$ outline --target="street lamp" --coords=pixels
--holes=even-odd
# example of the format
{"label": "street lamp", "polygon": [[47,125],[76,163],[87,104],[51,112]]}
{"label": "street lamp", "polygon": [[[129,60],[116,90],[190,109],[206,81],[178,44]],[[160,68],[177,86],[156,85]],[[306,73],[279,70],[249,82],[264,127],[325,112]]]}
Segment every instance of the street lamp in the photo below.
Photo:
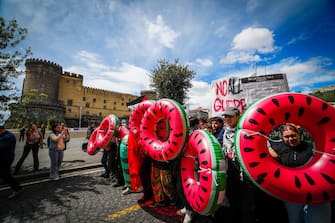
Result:
{"label": "street lamp", "polygon": [[80,112],[79,116],[80,114],[79,119],[79,130],[81,127],[81,122],[82,110],[82,106],[80,106]]}

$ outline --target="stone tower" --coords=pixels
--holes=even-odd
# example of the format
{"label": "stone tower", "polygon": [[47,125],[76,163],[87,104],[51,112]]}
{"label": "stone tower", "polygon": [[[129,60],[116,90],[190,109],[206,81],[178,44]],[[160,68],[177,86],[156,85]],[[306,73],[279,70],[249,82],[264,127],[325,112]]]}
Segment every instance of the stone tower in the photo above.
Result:
{"label": "stone tower", "polygon": [[[58,98],[60,77],[62,73],[62,67],[55,63],[49,61],[37,59],[27,59],[25,64],[26,68],[26,75],[24,81],[22,93],[23,98],[28,94],[31,89],[35,89],[37,90],[36,94],[37,98],[36,100],[47,104],[58,104]],[[42,94],[47,95],[44,98],[38,97]]]}
{"label": "stone tower", "polygon": [[26,68],[26,73],[25,78],[23,83],[22,94],[22,100],[29,94],[31,90],[35,90],[36,99],[29,99],[29,114],[31,121],[38,120],[42,121],[43,123],[47,123],[51,119],[57,120],[61,121],[64,120],[65,108],[63,104],[59,100],[59,88],[60,80],[62,73],[62,67],[56,63],[45,60],[37,59],[27,59],[25,64]]}

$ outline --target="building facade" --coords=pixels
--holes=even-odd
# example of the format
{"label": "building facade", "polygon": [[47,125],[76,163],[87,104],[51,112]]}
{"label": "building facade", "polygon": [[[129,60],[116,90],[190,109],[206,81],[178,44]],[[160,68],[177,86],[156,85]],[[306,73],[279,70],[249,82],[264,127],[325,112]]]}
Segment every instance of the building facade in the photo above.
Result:
{"label": "building facade", "polygon": [[132,111],[127,107],[126,103],[137,98],[138,96],[130,94],[104,90],[100,89],[83,86],[83,75],[67,72],[63,72],[62,66],[49,61],[38,59],[27,59],[25,64],[26,68],[26,74],[23,85],[22,92],[22,101],[33,93],[35,96],[29,100],[32,115],[37,117],[44,122],[53,119],[65,121],[68,126],[73,127],[83,127],[93,123],[99,123],[105,117],[110,114],[114,114],[120,118],[128,118]]}

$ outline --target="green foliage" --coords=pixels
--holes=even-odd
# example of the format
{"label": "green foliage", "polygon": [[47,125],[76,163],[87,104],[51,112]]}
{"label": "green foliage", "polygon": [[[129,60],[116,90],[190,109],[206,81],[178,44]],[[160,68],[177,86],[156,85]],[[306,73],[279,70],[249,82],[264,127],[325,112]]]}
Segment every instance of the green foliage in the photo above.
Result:
{"label": "green foliage", "polygon": [[180,64],[177,58],[173,64],[172,64],[165,60],[159,60],[157,66],[151,71],[150,78],[151,82],[150,86],[156,91],[158,98],[167,98],[175,100],[184,105],[185,100],[187,96],[188,89],[192,87],[191,80],[195,77],[195,72],[188,69],[188,66]]}
{"label": "green foliage", "polygon": [[314,93],[309,94],[316,97],[317,97],[325,101],[330,102],[335,102],[335,90],[330,90],[332,91],[326,91],[322,92],[318,91]]}
{"label": "green foliage", "polygon": [[[5,95],[0,98],[0,107],[2,111],[8,111],[10,104],[17,102],[18,98],[15,93],[16,88],[15,83],[15,79],[24,73],[18,69],[23,63],[28,56],[31,55],[31,51],[29,47],[23,50],[17,46],[24,40],[27,34],[27,29],[19,26],[16,20],[10,20],[7,24],[4,18],[0,16],[0,90],[4,91]],[[4,119],[3,114],[0,114],[0,119]]]}

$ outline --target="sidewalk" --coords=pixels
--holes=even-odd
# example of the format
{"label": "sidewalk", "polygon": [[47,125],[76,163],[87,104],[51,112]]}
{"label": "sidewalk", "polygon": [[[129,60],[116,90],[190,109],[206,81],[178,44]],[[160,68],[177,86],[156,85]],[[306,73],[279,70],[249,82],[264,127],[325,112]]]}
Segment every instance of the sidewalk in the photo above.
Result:
{"label": "sidewalk", "polygon": [[[64,152],[64,157],[61,169],[69,169],[80,168],[85,166],[94,165],[101,165],[101,158],[102,154],[100,152],[95,155],[88,155],[87,153],[83,152],[81,147],[85,140],[85,139],[81,137],[79,138],[71,138],[70,142],[67,143],[67,148]],[[44,173],[49,171],[50,163],[48,149],[45,145],[44,148],[39,150],[39,167],[40,171],[32,172],[33,168],[33,161],[32,152],[29,153],[22,166],[18,175],[15,175],[15,177],[19,177],[22,175],[32,174],[35,175],[40,173]],[[12,165],[13,173],[16,164],[20,158],[23,152],[23,149],[25,142],[17,142],[16,147],[15,155],[15,159]]]}

